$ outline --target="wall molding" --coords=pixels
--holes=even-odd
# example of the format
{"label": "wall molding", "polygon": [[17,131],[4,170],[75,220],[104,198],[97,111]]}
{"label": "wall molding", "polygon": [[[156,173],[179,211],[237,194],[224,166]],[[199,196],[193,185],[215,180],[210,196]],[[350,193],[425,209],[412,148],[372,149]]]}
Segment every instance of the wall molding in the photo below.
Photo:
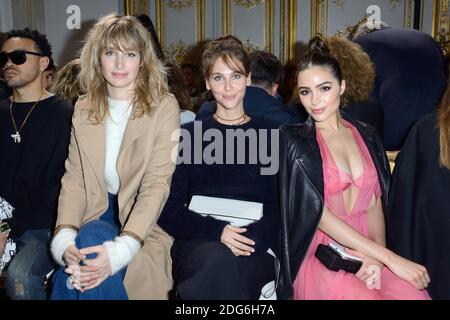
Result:
{"label": "wall molding", "polygon": [[197,36],[197,41],[201,42],[205,41],[205,0],[197,0],[197,8],[196,12],[197,22],[197,33],[196,38]]}
{"label": "wall molding", "polygon": [[446,55],[450,55],[450,29],[449,6],[449,0],[434,0],[433,14],[432,31],[432,35],[437,41],[440,45]]}
{"label": "wall molding", "polygon": [[124,0],[123,4],[124,10],[124,14],[127,15],[145,14],[149,14],[149,0]]}
{"label": "wall molding", "polygon": [[279,58],[282,64],[286,64],[286,0],[281,0],[280,3],[280,47]]}
{"label": "wall molding", "polygon": [[193,2],[193,0],[163,0],[164,3],[169,7],[180,12],[187,8],[189,8],[192,6]]}
{"label": "wall molding", "polygon": [[263,0],[234,0],[235,4],[244,8],[249,11],[255,7],[259,5],[265,1]]}
{"label": "wall molding", "polygon": [[12,7],[11,0],[3,0],[1,1],[0,2],[0,32],[4,32],[5,33],[13,29],[13,22]]}
{"label": "wall molding", "polygon": [[269,52],[273,53],[273,40],[274,18],[274,0],[266,0],[265,3],[265,26],[266,24],[265,33],[265,45],[266,49],[269,49]]}
{"label": "wall molding", "polygon": [[[260,5],[264,5],[265,12],[264,47],[263,49],[273,53],[273,41],[274,19],[274,0],[242,1],[238,1],[234,0],[234,5],[242,7],[249,11]],[[222,35],[234,35],[233,28],[233,22],[232,5],[232,1],[228,0],[222,0]]]}
{"label": "wall molding", "polygon": [[11,4],[12,15],[13,29],[22,29],[26,27],[36,30],[42,33],[45,33],[44,12],[44,7],[43,0],[15,0],[10,2]]}
{"label": "wall molding", "polygon": [[[310,0],[311,10],[311,15],[310,13],[311,21],[311,37],[319,34],[324,36],[328,36],[329,28],[328,24],[329,22],[329,6],[330,0]],[[413,29],[413,16],[414,12],[413,7],[413,0],[403,0],[403,29]],[[401,3],[401,0],[389,0],[391,10],[397,9],[397,5]],[[344,9],[345,1],[337,1],[331,0],[331,3],[336,5],[336,7],[340,9]],[[421,30],[423,30],[423,11],[424,4],[422,0],[421,21]]]}
{"label": "wall molding", "polygon": [[406,29],[411,29],[413,28],[412,24],[413,16],[413,0],[405,0],[404,3],[404,17],[403,28]]}
{"label": "wall molding", "polygon": [[196,4],[196,18],[197,22],[196,29],[196,41],[201,42],[205,41],[205,0],[198,0],[187,2],[179,3],[175,3],[176,1],[169,2],[165,0],[156,0],[155,4],[156,18],[157,24],[156,22],[157,33],[162,47],[165,48],[166,47],[165,34],[166,8],[167,7],[181,12],[186,9],[191,8],[194,3]]}
{"label": "wall molding", "polygon": [[296,58],[296,54],[297,32],[297,0],[289,0],[288,5],[288,52],[287,58],[288,62],[295,62]]}
{"label": "wall molding", "polygon": [[[256,36],[259,40],[256,44],[250,35],[248,46],[252,48],[261,47],[273,53],[276,48],[281,63],[295,62],[298,41],[306,42],[309,33],[312,38],[315,34],[330,35],[329,27],[335,28],[335,22],[331,15],[340,10],[353,12],[350,1],[342,0],[280,0],[276,2],[272,0],[218,0],[208,3],[204,0],[123,0],[124,14],[152,13],[159,38],[163,47],[168,47],[172,43],[167,43],[169,23],[167,10],[177,10],[181,12],[195,6],[195,15],[191,17],[195,20],[194,30],[196,41],[201,42],[206,40],[206,34],[210,35],[211,20],[207,20],[206,6],[213,5],[217,24],[213,21],[215,26],[214,36],[229,34],[236,34],[245,23],[245,16],[241,15],[242,9],[250,11],[258,7],[258,19],[264,19],[264,30],[258,30]],[[432,27],[431,33],[441,45],[448,47],[450,27],[448,13],[449,0],[433,0]],[[405,29],[413,29],[414,0],[387,0],[383,6],[384,10],[392,10],[397,18],[396,25]],[[424,30],[424,18],[424,9],[428,3],[423,0],[421,4],[420,25],[420,30]],[[300,21],[302,26],[310,24],[310,31],[300,32],[299,19],[307,19],[306,21]],[[310,18],[303,14],[301,18],[299,10],[310,10]],[[278,36],[274,36],[274,30],[279,30]],[[175,47],[179,49],[183,46],[179,43]],[[1,1],[3,5],[12,0]],[[26,3],[32,0],[20,0]],[[176,43],[176,34],[174,38],[174,46]],[[170,11],[170,17],[174,16]],[[237,17],[239,11],[239,22]]]}
{"label": "wall molding", "polygon": [[232,24],[230,27],[230,12],[231,10],[230,5],[230,1],[228,0],[222,0],[222,34],[225,35],[232,34]]}
{"label": "wall molding", "polygon": [[325,36],[328,34],[328,26],[329,4],[329,0],[311,0],[311,13],[310,17],[311,21],[311,37],[319,34]]}

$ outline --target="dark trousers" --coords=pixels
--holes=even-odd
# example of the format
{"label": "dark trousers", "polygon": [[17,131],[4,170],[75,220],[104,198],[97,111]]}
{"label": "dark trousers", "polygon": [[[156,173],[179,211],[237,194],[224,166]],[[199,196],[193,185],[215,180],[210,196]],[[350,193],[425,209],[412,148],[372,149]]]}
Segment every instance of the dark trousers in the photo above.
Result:
{"label": "dark trousers", "polygon": [[182,299],[191,300],[257,300],[260,296],[262,287],[267,283],[275,279],[274,260],[272,256],[267,253],[254,253],[250,256],[235,256],[227,246],[220,242],[200,239],[192,240],[175,240],[171,252],[173,263],[173,276],[177,292]]}

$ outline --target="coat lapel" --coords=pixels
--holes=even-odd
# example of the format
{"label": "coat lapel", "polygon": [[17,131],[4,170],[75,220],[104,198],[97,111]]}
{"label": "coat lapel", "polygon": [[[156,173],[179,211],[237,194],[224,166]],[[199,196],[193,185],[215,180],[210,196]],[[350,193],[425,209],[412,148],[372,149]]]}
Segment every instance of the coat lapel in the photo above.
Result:
{"label": "coat lapel", "polygon": [[106,188],[104,180],[106,145],[106,135],[104,122],[100,124],[93,124],[83,117],[79,117],[77,122],[75,124],[79,130],[75,128],[81,147],[85,152],[88,160],[95,174],[99,184],[102,189]]}
{"label": "coat lapel", "polygon": [[122,163],[123,161],[123,154],[126,152],[127,148],[145,132],[147,132],[146,128],[149,124],[147,117],[147,115],[137,118],[135,118],[131,115],[127,123],[127,126],[125,130],[120,149],[117,162],[117,170],[120,177],[121,168],[127,165]]}
{"label": "coat lapel", "polygon": [[[74,123],[81,148],[83,149],[102,189],[107,189],[104,180],[106,148],[106,133],[105,124],[106,118],[101,124],[92,124],[87,118],[87,114],[83,113],[84,116],[80,117]],[[128,147],[141,135],[146,132],[145,128],[149,123],[146,119],[147,115],[135,119],[131,116],[127,123],[120,149],[117,164],[117,169],[120,177],[120,168],[126,166],[126,164],[122,164],[121,157]]]}

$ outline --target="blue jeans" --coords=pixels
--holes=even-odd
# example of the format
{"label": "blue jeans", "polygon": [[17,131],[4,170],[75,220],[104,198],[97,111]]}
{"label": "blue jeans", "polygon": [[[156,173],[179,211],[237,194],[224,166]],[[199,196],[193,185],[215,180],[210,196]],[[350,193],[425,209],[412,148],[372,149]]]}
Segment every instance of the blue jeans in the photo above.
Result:
{"label": "blue jeans", "polygon": [[[128,300],[128,296],[123,282],[125,277],[126,268],[122,269],[114,275],[109,277],[105,280],[97,287],[84,292],[80,292],[68,284],[69,275],[64,272],[65,267],[60,267],[55,273],[53,278],[52,289],[50,300]],[[75,242],[78,249],[104,244],[105,241],[112,240],[119,234],[120,229],[120,225],[117,219],[118,213],[117,196],[109,195],[109,206],[106,212],[97,220],[88,223],[82,226],[78,233]],[[96,257],[96,254],[89,254],[86,259],[92,259]]]}
{"label": "blue jeans", "polygon": [[50,230],[44,229],[38,230],[29,230],[22,234],[19,238],[15,239],[17,246],[17,253],[11,261],[7,269],[5,282],[6,288],[6,292],[10,299],[17,300],[47,300],[46,276],[55,266],[49,248]]}

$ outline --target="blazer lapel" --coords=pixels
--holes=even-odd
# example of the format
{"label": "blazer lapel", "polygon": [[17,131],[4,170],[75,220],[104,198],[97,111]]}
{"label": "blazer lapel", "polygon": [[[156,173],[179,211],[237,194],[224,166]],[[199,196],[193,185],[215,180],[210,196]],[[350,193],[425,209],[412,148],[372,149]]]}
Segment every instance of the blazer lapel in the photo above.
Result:
{"label": "blazer lapel", "polygon": [[122,155],[131,144],[140,136],[146,131],[146,126],[148,126],[150,122],[146,118],[149,116],[145,115],[138,118],[131,118],[134,116],[131,116],[127,123],[127,126],[125,130],[121,145],[117,162],[117,168],[120,177],[120,170],[119,170],[122,166]]}
{"label": "blazer lapel", "polygon": [[77,118],[80,120],[75,123],[79,130],[75,129],[79,138],[79,143],[86,154],[86,156],[95,174],[99,184],[102,189],[105,189],[104,175],[105,167],[106,143],[106,135],[104,122],[100,124],[93,124],[86,119]]}

